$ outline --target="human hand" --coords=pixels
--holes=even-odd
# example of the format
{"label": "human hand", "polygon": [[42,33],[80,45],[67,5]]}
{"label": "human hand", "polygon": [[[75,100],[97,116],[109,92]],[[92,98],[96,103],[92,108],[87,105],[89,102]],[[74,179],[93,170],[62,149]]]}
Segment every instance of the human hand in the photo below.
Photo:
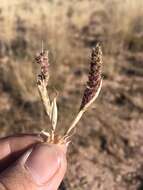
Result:
{"label": "human hand", "polygon": [[64,176],[66,169],[67,162],[66,161],[66,147],[63,145],[53,145],[42,143],[40,138],[35,135],[20,135],[16,136],[8,137],[0,139],[0,190],[57,190]]}

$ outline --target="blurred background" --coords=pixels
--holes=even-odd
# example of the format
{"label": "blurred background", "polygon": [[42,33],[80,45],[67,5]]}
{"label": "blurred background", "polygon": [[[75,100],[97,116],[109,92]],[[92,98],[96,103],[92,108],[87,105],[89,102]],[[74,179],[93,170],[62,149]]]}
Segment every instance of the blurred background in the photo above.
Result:
{"label": "blurred background", "polygon": [[103,55],[104,65],[103,70],[104,80],[102,90],[98,98],[92,107],[84,116],[78,125],[77,133],[73,138],[69,151],[68,159],[69,163],[68,171],[62,189],[77,190],[143,190],[143,95],[143,0],[31,0],[0,0],[0,136],[26,132],[38,132],[42,129],[48,129],[49,125],[49,121],[44,112],[36,87],[36,76],[38,72],[38,66],[34,63],[35,54],[41,50],[41,42],[44,41],[44,47],[49,50],[51,76],[50,80],[49,89],[52,93],[56,88],[59,92],[58,102],[59,112],[59,120],[58,127],[61,134],[68,127],[78,110],[87,77],[89,66],[91,48],[95,46],[97,42],[101,42],[104,56]]}

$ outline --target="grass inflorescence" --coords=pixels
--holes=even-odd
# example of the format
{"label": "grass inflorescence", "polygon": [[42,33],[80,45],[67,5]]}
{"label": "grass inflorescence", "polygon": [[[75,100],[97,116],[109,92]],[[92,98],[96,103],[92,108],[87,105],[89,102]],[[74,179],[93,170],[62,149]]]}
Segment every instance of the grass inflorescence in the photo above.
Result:
{"label": "grass inflorescence", "polygon": [[51,100],[47,89],[48,85],[49,77],[49,65],[48,52],[43,50],[42,51],[36,58],[36,64],[37,62],[40,66],[40,72],[38,76],[37,77],[37,84],[39,92],[41,98],[47,114],[48,115],[51,122],[51,131],[48,133],[44,131],[41,132],[41,136],[44,136],[45,141],[51,143],[67,143],[69,142],[69,138],[73,135],[77,125],[83,114],[95,100],[98,96],[101,89],[102,83],[102,75],[101,77],[102,69],[102,52],[101,47],[98,43],[95,48],[92,49],[92,51],[90,63],[90,67],[88,79],[86,87],[84,91],[80,107],[78,112],[75,118],[64,135],[65,136],[57,135],[55,134],[56,129],[58,114],[58,112],[56,100],[56,96]]}

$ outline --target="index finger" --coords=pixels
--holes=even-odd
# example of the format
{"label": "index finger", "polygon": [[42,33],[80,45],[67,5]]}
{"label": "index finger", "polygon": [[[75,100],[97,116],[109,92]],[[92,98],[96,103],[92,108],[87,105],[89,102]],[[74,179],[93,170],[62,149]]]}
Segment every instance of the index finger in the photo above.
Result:
{"label": "index finger", "polygon": [[41,138],[37,135],[33,134],[21,134],[23,135],[11,136],[0,139],[0,172],[6,168],[7,167],[26,151],[28,149],[36,144],[41,142]]}

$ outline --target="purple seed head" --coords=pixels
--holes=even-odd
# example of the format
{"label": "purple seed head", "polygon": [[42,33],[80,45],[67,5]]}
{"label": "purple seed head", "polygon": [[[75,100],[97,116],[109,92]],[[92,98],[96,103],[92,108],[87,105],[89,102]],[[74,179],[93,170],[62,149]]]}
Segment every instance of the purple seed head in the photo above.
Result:
{"label": "purple seed head", "polygon": [[42,79],[43,80],[48,81],[49,71],[49,62],[48,55],[48,51],[42,51],[41,53],[37,55],[35,59],[36,63],[40,65],[41,70],[40,71],[40,75],[39,73],[37,83],[40,84],[41,84]]}
{"label": "purple seed head", "polygon": [[91,59],[90,64],[90,69],[89,73],[88,80],[85,91],[84,92],[80,108],[80,110],[84,108],[92,99],[95,95],[98,90],[99,89],[102,78],[101,74],[102,68],[102,53],[101,48],[99,44],[97,44],[95,48],[92,49]]}
{"label": "purple seed head", "polygon": [[36,55],[35,61],[36,59],[36,63],[38,63],[41,67],[41,73],[45,75],[49,74],[48,73],[49,67],[48,52],[46,51],[42,51],[37,57]]}

